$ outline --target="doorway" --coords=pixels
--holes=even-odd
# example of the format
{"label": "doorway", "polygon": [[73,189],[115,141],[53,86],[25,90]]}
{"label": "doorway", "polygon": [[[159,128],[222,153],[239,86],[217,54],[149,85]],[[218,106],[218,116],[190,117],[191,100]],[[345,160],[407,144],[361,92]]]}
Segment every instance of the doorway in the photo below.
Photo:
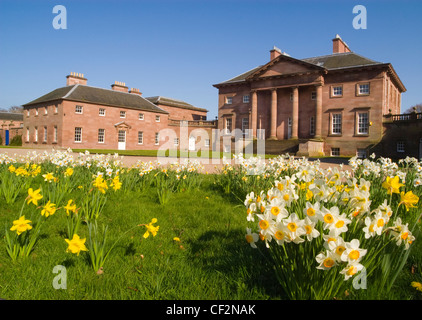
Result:
{"label": "doorway", "polygon": [[124,130],[119,130],[118,133],[118,150],[125,150],[126,148],[126,131]]}

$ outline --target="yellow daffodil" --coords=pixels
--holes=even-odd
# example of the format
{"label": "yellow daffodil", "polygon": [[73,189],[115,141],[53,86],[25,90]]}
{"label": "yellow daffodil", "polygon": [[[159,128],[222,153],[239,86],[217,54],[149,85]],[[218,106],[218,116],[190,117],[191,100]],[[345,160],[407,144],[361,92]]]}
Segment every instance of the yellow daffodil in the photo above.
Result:
{"label": "yellow daffodil", "polygon": [[411,286],[415,288],[417,290],[422,292],[422,283],[418,282],[411,282]]}
{"label": "yellow daffodil", "polygon": [[42,211],[41,210],[41,215],[47,217],[54,214],[56,210],[56,206],[55,204],[50,202],[50,199],[45,206],[44,204]]}
{"label": "yellow daffodil", "polygon": [[11,173],[15,172],[16,170],[16,168],[12,165],[10,165],[8,169]]}
{"label": "yellow daffodil", "polygon": [[28,223],[31,223],[31,221],[25,219],[25,216],[21,216],[18,220],[13,221],[13,226],[9,229],[12,231],[16,231],[17,233],[17,235],[19,235],[24,232],[32,229],[32,226]]}
{"label": "yellow daffodil", "polygon": [[31,188],[29,188],[28,191],[27,204],[33,203],[34,205],[38,205],[38,200],[42,199],[43,197],[40,193],[41,190],[39,189],[35,190],[35,191]]}
{"label": "yellow daffodil", "polygon": [[413,193],[412,191],[408,191],[407,193],[402,192],[400,193],[401,201],[399,204],[399,205],[404,204],[406,208],[406,209],[408,212],[410,208],[416,208],[415,204],[417,204],[419,200],[419,197],[414,194]]}
{"label": "yellow daffodil", "polygon": [[75,213],[76,211],[76,204],[73,204],[72,206],[73,200],[71,200],[73,199],[69,200],[67,204],[64,208],[66,210],[66,214],[69,215],[70,211],[71,212]]}
{"label": "yellow daffodil", "polygon": [[54,180],[55,180],[55,178],[53,174],[52,173],[49,173],[42,175],[44,177],[44,181],[50,182]]}
{"label": "yellow daffodil", "polygon": [[150,233],[155,237],[159,228],[159,226],[153,226],[153,224],[157,222],[157,219],[155,218],[153,218],[149,224],[145,225],[145,226],[147,229],[143,236],[144,238],[148,238],[150,234]]}
{"label": "yellow daffodil", "polygon": [[387,193],[391,195],[393,193],[400,193],[400,187],[405,186],[399,182],[399,176],[395,176],[394,178],[386,177],[386,180],[382,183],[382,187],[386,189],[387,189]]}
{"label": "yellow daffodil", "polygon": [[65,171],[64,175],[65,177],[69,177],[72,176],[74,171],[73,168],[67,168]]}
{"label": "yellow daffodil", "polygon": [[72,240],[66,239],[64,240],[68,243],[68,247],[66,251],[67,252],[69,252],[70,250],[71,253],[79,255],[80,251],[88,251],[88,250],[85,245],[86,238],[82,239],[76,234],[74,234]]}
{"label": "yellow daffodil", "polygon": [[119,190],[120,189],[122,184],[119,179],[119,177],[117,174],[113,179],[111,185],[110,185],[114,190],[115,191]]}
{"label": "yellow daffodil", "polygon": [[106,182],[102,177],[101,175],[97,177],[96,177],[94,181],[93,186],[97,188],[101,193],[105,194],[105,193],[108,188],[108,186]]}

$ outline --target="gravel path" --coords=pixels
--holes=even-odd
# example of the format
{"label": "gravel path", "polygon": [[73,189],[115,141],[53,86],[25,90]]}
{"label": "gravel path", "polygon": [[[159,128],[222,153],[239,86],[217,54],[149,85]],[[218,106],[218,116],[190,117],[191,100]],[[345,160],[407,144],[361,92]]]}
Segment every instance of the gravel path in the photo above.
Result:
{"label": "gravel path", "polygon": [[[51,152],[54,150],[51,148],[38,148],[34,149],[24,148],[0,148],[0,154],[6,154],[11,157],[18,156],[25,156],[29,153],[36,152],[40,154],[46,151]],[[165,163],[166,159],[168,162],[173,163],[178,159],[172,158],[164,159],[155,157],[145,156],[129,156],[125,155],[122,159],[123,165],[129,167],[135,164],[139,161],[146,162],[159,160],[161,163]],[[343,164],[343,168],[347,170],[351,170],[347,159],[328,158],[320,159],[321,163],[321,168],[325,169],[330,167],[332,168],[337,167],[341,164]],[[205,172],[211,173],[215,172],[224,165],[221,159],[201,159],[203,164]],[[79,153],[72,153],[75,159],[78,157]],[[179,159],[183,162],[187,160],[186,158]],[[231,160],[231,163],[234,164],[234,160]],[[311,157],[309,160],[313,160]]]}

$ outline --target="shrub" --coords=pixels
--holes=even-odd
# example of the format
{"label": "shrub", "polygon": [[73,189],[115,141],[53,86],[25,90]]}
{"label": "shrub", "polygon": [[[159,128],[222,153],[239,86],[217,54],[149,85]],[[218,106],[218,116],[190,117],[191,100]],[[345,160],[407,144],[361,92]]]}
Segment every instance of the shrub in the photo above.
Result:
{"label": "shrub", "polygon": [[22,146],[22,135],[17,135],[13,137],[9,144],[11,146]]}

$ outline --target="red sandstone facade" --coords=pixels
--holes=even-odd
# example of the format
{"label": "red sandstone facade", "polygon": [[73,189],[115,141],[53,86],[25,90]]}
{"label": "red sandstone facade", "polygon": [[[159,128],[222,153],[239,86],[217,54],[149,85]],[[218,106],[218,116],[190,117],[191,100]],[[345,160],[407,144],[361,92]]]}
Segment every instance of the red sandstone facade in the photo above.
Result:
{"label": "red sandstone facade", "polygon": [[[215,122],[206,121],[207,110],[195,107],[182,101],[167,98],[155,99],[142,97],[142,93],[137,89],[129,90],[123,82],[114,82],[111,90],[87,86],[87,79],[81,74],[73,73],[67,77],[66,87],[59,88],[31,102],[24,105],[23,134],[23,145],[34,147],[39,146],[59,147],[77,149],[133,149],[179,149],[194,150],[203,149],[211,144],[212,129],[217,127]],[[190,123],[188,127],[180,120],[185,120]]]}
{"label": "red sandstone facade", "polygon": [[390,63],[377,62],[353,53],[340,37],[333,38],[333,53],[329,55],[299,60],[291,57],[276,48],[270,51],[270,61],[264,65],[251,70],[227,81],[214,85],[219,91],[218,107],[219,113],[218,127],[229,132],[235,129],[240,129],[252,138],[261,138],[269,140],[297,140],[299,145],[298,155],[363,155],[375,144],[382,140],[383,132],[383,114],[400,114],[401,94],[406,90]]}

